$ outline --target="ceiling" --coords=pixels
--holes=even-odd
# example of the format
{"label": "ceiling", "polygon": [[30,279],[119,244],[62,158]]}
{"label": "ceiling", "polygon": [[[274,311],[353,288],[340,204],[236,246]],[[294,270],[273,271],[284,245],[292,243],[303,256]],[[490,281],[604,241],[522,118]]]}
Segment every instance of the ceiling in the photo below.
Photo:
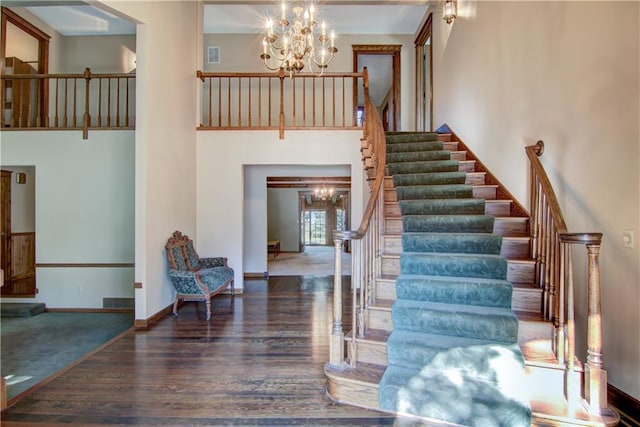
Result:
{"label": "ceiling", "polygon": [[[352,1],[333,1],[321,2],[318,7],[317,20],[324,19],[337,34],[414,34],[419,26],[427,8],[428,1],[384,1],[362,2]],[[2,2],[7,6],[18,6],[25,7],[57,31],[66,36],[126,34],[135,34],[135,24],[106,11],[80,1],[46,1],[9,0]],[[266,17],[276,13],[279,9],[275,1],[256,1],[247,0],[222,3],[206,2],[204,9],[204,32],[212,34],[227,33],[248,33],[255,34],[262,31]]]}

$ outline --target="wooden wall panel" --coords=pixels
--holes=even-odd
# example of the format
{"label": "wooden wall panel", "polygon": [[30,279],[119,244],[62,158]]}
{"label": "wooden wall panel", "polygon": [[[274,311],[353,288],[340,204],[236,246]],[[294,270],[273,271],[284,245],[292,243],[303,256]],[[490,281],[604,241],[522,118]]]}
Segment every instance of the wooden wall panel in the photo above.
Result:
{"label": "wooden wall panel", "polygon": [[35,276],[35,232],[26,232],[24,233],[12,233],[11,237],[12,243],[12,254],[11,258],[12,264],[12,280],[26,278]]}

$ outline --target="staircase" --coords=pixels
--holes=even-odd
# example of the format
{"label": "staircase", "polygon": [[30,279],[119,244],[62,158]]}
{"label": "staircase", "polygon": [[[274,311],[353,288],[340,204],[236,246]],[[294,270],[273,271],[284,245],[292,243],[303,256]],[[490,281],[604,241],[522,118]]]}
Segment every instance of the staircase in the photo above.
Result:
{"label": "staircase", "polygon": [[554,327],[542,317],[546,296],[536,283],[536,264],[532,257],[529,218],[524,210],[461,142],[450,134],[418,133],[387,133],[386,138],[387,173],[384,179],[384,196],[378,273],[353,294],[359,326],[345,336],[349,365],[327,364],[328,394],[335,401],[417,418],[432,425],[494,425],[498,426],[547,425],[615,425],[615,415],[606,411],[589,414],[577,399],[568,399],[564,396],[579,396],[583,368],[579,361],[573,360],[568,374],[566,360],[558,360],[553,351]]}

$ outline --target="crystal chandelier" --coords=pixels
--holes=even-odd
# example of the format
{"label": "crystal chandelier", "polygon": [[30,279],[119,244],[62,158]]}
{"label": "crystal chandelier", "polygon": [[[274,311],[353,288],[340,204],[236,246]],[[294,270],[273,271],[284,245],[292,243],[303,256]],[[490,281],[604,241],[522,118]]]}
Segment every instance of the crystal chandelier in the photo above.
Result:
{"label": "crystal chandelier", "polygon": [[[289,13],[285,0],[281,4],[280,19],[277,26],[270,17],[266,23],[266,35],[263,40],[263,52],[260,56],[267,68],[271,70],[285,69],[292,77],[295,72],[299,72],[306,66],[309,71],[319,70],[321,74],[331,61],[338,50],[335,46],[335,34],[332,30],[327,36],[327,24],[323,21],[318,32],[317,23],[314,19],[316,11],[312,3],[307,7],[296,5]],[[293,13],[293,23],[288,20],[287,15]]]}
{"label": "crystal chandelier", "polygon": [[314,195],[317,200],[320,200],[325,201],[333,197],[334,189],[332,188],[326,188],[324,185],[320,188],[316,188],[314,191]]}

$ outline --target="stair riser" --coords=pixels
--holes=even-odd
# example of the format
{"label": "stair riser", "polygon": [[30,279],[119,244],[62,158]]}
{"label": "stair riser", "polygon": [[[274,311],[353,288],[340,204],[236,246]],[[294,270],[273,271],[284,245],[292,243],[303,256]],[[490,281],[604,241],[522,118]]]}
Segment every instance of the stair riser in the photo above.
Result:
{"label": "stair riser", "polygon": [[[359,363],[368,363],[385,366],[388,364],[386,342],[378,342],[362,340],[358,340],[356,345],[357,361]],[[350,348],[350,339],[345,339],[345,348]],[[350,359],[352,356],[350,353],[349,355]]]}
{"label": "stair riser", "polygon": [[466,160],[466,151],[452,151],[451,154],[451,159],[454,160],[462,161]]}
{"label": "stair riser", "polygon": [[[530,252],[530,239],[526,238],[522,239],[514,239],[504,238],[503,240],[500,254],[505,257],[511,259],[524,259],[529,258]],[[383,242],[383,253],[387,255],[399,255],[402,251],[402,239],[400,235],[385,235]]]}
{"label": "stair riser", "polygon": [[[533,283],[535,276],[535,264],[531,261],[523,261],[523,262],[508,260],[507,275],[507,281],[518,283]],[[400,261],[399,257],[383,256],[381,259],[381,267],[382,275],[396,276],[400,274]]]}
{"label": "stair riser", "polygon": [[[495,219],[493,233],[505,236],[528,236],[528,223],[529,219],[524,217],[496,217]],[[385,218],[385,233],[390,234],[398,234],[402,233],[402,220],[399,218]]]}
{"label": "stair riser", "polygon": [[[497,189],[493,186],[473,186],[473,197],[479,199],[492,200],[496,200],[496,193]],[[384,202],[397,202],[398,198],[395,189],[385,189],[384,194]]]}
{"label": "stair riser", "polygon": [[372,381],[368,382],[364,381],[350,381],[327,375],[327,393],[330,398],[337,402],[349,404],[375,410],[379,408],[378,389],[378,383]]}
{"label": "stair riser", "polygon": [[376,307],[372,307],[369,309],[368,316],[367,327],[373,329],[378,329],[383,331],[387,331],[391,332],[393,329],[393,323],[390,309],[379,309]]}

